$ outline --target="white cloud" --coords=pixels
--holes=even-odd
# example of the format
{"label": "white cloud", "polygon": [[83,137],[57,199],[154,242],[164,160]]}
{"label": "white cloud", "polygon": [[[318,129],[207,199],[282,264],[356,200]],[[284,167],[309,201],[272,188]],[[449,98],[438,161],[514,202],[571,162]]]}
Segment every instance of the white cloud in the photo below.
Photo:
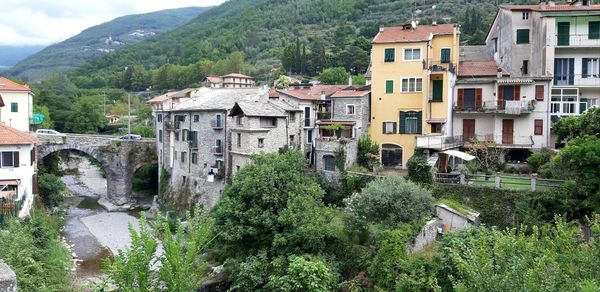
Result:
{"label": "white cloud", "polygon": [[61,41],[77,34],[88,27],[106,22],[124,15],[152,12],[164,9],[193,6],[211,6],[220,4],[225,0],[76,0],[2,0],[4,7],[10,7],[10,9],[1,9],[0,14],[0,45],[47,45]]}

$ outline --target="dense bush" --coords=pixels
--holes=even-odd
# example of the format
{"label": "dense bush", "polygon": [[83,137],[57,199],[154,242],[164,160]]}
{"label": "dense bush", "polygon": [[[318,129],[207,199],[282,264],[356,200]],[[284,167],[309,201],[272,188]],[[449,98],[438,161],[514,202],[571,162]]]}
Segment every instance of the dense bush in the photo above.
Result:
{"label": "dense bush", "polygon": [[415,153],[407,162],[408,174],[407,178],[412,181],[416,183],[425,184],[431,184],[433,181],[431,170],[431,166],[427,162],[427,157],[423,154],[419,153]]}
{"label": "dense bush", "polygon": [[379,153],[379,146],[376,142],[372,141],[370,135],[366,134],[361,137],[358,142],[357,159],[357,163],[361,166],[367,168],[373,172],[374,165],[379,161],[378,157]]}
{"label": "dense bush", "polygon": [[46,207],[51,208],[56,207],[60,205],[64,202],[64,194],[66,190],[65,184],[61,181],[59,177],[49,173],[45,173],[40,175],[38,182],[40,195]]}
{"label": "dense bush", "polygon": [[531,167],[534,172],[538,172],[541,166],[549,162],[551,158],[550,154],[546,152],[536,152],[531,155],[527,158],[527,162]]}
{"label": "dense bush", "polygon": [[401,177],[396,175],[389,175],[381,179],[372,181],[363,189],[361,194],[357,194],[353,196],[350,202],[350,207],[358,218],[363,218],[368,222],[389,224],[390,225],[412,222],[432,215],[434,201],[431,192],[412,182],[408,181]]}

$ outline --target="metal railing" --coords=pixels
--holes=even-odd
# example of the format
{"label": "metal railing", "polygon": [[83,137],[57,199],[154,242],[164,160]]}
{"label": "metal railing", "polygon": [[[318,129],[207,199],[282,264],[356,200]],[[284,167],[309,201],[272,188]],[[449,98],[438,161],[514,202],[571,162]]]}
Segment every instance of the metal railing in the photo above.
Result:
{"label": "metal railing", "polygon": [[556,74],[554,77],[553,85],[566,86],[600,86],[600,74],[597,72],[590,72],[590,74],[582,75],[584,74],[572,74],[562,75]]}
{"label": "metal railing", "polygon": [[595,47],[600,46],[600,39],[590,39],[588,34],[564,34],[566,35],[560,34],[555,34],[554,38],[552,43],[556,46],[563,46],[567,47],[580,46],[588,47],[586,46]]}
{"label": "metal railing", "polygon": [[454,110],[458,112],[466,112],[489,113],[502,113],[506,114],[519,115],[523,113],[529,113],[535,110],[535,103],[531,101],[524,101],[526,100],[516,101],[509,100],[503,101],[503,105],[499,105],[497,100],[486,100],[479,106],[475,105],[477,104],[459,106],[456,102],[454,105]]}
{"label": "metal railing", "polygon": [[215,119],[211,120],[211,127],[214,129],[223,129],[223,124],[222,120],[218,120]]}
{"label": "metal railing", "polygon": [[457,184],[480,187],[488,187],[501,189],[522,190],[528,190],[534,192],[547,190],[561,186],[564,182],[563,180],[541,179],[535,173],[528,176],[517,176],[503,175],[499,173],[489,175],[483,174],[445,173],[437,173],[435,176],[435,182],[443,184]]}
{"label": "metal railing", "polygon": [[423,69],[425,70],[429,70],[433,72],[443,72],[447,71],[452,73],[456,73],[456,64],[451,62],[447,62],[439,60],[427,59],[425,59],[421,62],[423,62]]}
{"label": "metal railing", "polygon": [[462,136],[420,136],[416,138],[416,147],[423,149],[431,149],[444,150],[456,148],[460,147],[464,145],[463,138]]}
{"label": "metal railing", "polygon": [[211,149],[211,153],[215,155],[223,155],[223,147],[221,146],[212,146]]}
{"label": "metal railing", "polygon": [[470,147],[474,146],[478,142],[482,142],[493,143],[500,147],[530,147],[534,145],[533,136],[524,136],[506,135],[502,135],[487,134],[483,135],[464,136],[464,147]]}
{"label": "metal railing", "polygon": [[317,120],[327,120],[331,119],[332,113],[330,112],[317,112]]}

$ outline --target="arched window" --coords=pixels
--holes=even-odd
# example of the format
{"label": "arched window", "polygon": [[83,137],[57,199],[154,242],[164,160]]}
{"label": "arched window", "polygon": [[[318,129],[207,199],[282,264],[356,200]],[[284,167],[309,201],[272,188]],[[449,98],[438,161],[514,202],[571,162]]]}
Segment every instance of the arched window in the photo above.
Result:
{"label": "arched window", "polygon": [[385,167],[390,167],[401,166],[402,164],[402,147],[392,144],[382,144],[382,156],[381,154],[382,165]]}
{"label": "arched window", "polygon": [[335,171],[335,161],[334,156],[330,155],[325,155],[323,156],[324,166],[324,170],[329,171]]}

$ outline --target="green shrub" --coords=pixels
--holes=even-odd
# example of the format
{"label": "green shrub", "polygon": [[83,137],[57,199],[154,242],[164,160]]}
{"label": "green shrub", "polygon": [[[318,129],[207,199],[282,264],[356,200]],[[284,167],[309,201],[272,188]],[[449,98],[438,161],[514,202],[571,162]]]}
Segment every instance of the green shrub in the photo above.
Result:
{"label": "green shrub", "polygon": [[64,201],[64,192],[66,191],[66,187],[64,183],[58,177],[53,174],[45,173],[40,176],[38,182],[39,190],[42,200],[47,208],[54,208],[60,206]]}
{"label": "green shrub", "polygon": [[433,181],[431,170],[431,166],[427,162],[427,157],[423,154],[419,154],[415,153],[407,162],[408,174],[408,179],[416,183],[425,184],[431,184]]}
{"label": "green shrub", "polygon": [[372,171],[374,166],[374,162],[379,160],[376,158],[379,154],[379,145],[375,142],[371,140],[370,134],[366,134],[361,137],[358,142],[357,159],[357,163],[361,166],[366,168]]}
{"label": "green shrub", "polygon": [[550,161],[551,157],[549,153],[545,152],[536,152],[531,155],[527,158],[527,162],[531,167],[534,173],[539,171],[541,166],[546,164]]}
{"label": "green shrub", "polygon": [[155,138],[156,136],[155,130],[153,127],[145,125],[140,124],[131,129],[131,133],[140,135],[141,136],[145,138]]}

